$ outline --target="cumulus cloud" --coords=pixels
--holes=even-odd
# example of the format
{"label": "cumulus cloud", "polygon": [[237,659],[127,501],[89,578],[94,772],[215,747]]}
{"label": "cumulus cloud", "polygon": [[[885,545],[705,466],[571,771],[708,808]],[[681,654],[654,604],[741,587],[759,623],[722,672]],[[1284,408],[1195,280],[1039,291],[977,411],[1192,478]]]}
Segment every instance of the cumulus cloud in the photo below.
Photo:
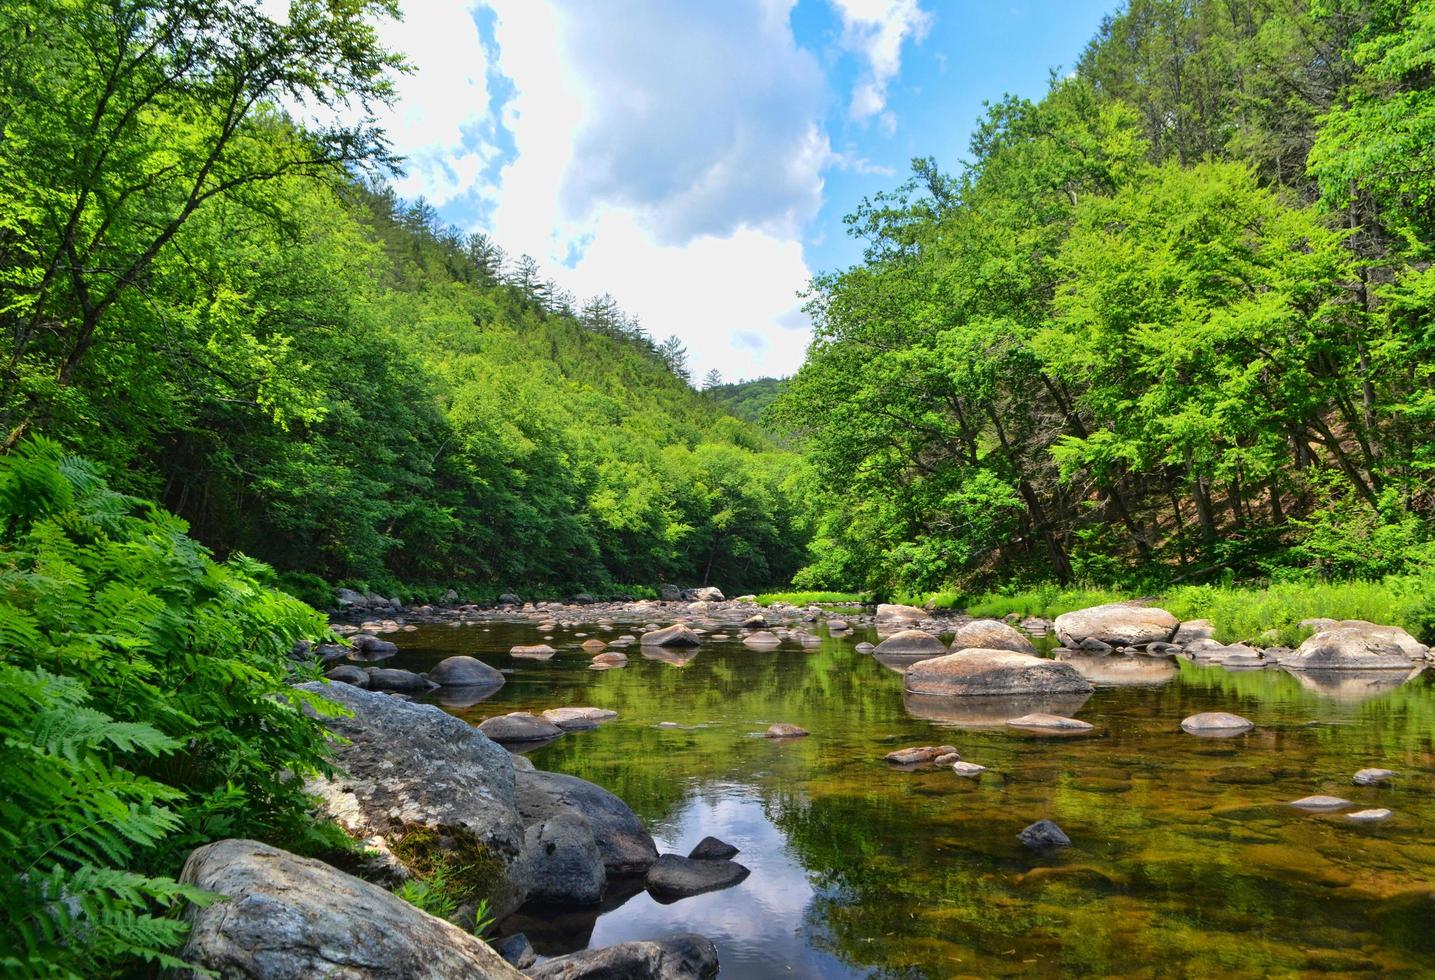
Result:
{"label": "cumulus cloud", "polygon": [[920,43],[932,25],[932,15],[920,7],[918,0],[830,0],[843,22],[843,46],[866,61],[866,70],[854,88],[849,107],[849,115],[858,121],[876,117],[889,130],[895,126],[895,118],[885,111],[888,85],[900,70],[902,44],[909,39]]}

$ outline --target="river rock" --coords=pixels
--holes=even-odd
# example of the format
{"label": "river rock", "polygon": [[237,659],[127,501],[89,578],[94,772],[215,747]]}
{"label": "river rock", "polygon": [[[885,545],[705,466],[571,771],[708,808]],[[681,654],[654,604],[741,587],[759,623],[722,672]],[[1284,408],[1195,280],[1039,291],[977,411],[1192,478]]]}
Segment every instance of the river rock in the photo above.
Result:
{"label": "river rock", "polygon": [[596,655],[590,664],[590,669],[604,670],[625,667],[628,663],[628,658],[626,654],[614,650]]}
{"label": "river rock", "polygon": [[1092,724],[1073,718],[1046,713],[1033,713],[1005,721],[1006,727],[1029,731],[1058,734],[1075,734],[1091,732],[1094,728]]}
{"label": "river rock", "polygon": [[1345,814],[1346,819],[1361,823],[1372,823],[1384,821],[1392,815],[1392,811],[1385,808],[1372,808]]}
{"label": "river rock", "polygon": [[527,827],[560,812],[575,812],[588,821],[603,858],[605,869],[610,874],[631,874],[644,872],[657,858],[656,846],[630,808],[614,795],[596,784],[564,774],[536,771],[516,773],[518,811]]}
{"label": "river rock", "polygon": [[663,854],[647,871],[645,886],[655,899],[665,904],[687,897],[733,886],[745,879],[751,873],[745,866],[729,860],[698,860],[674,854]]}
{"label": "river rock", "polygon": [[607,643],[600,639],[592,638],[586,640],[581,644],[581,648],[586,652],[592,654],[599,653],[606,649]]}
{"label": "river rock", "polygon": [[1010,651],[973,649],[921,661],[910,666],[905,672],[905,690],[915,694],[965,696],[1004,696],[1037,694],[1088,693],[1093,690],[1092,685],[1068,664]]}
{"label": "river rock", "polygon": [[872,643],[865,642],[859,642],[854,648],[855,652],[862,653],[871,653],[875,651],[875,647]]}
{"label": "river rock", "polygon": [[526,975],[534,980],[710,980],[719,974],[718,950],[710,940],[695,934],[681,934],[660,940],[627,942],[552,958],[529,969]]}
{"label": "river rock", "polygon": [[770,726],[763,735],[770,739],[784,739],[805,737],[810,734],[807,730],[791,724],[783,723],[777,723]]}
{"label": "river rock", "polygon": [[1254,724],[1243,717],[1225,712],[1203,712],[1188,717],[1183,720],[1180,727],[1189,734],[1223,736],[1240,734],[1253,728]]}
{"label": "river rock", "polygon": [[753,649],[771,649],[781,645],[781,639],[774,633],[767,631],[759,631],[744,637],[742,641],[743,645]]}
{"label": "river rock", "polygon": [[700,645],[701,640],[699,635],[682,623],[677,623],[665,628],[645,633],[640,638],[640,644],[647,646],[676,647],[695,647]]}
{"label": "river rock", "polygon": [[933,764],[940,758],[950,755],[959,757],[954,746],[947,745],[940,746],[916,746],[899,749],[889,753],[885,756],[885,761],[894,765],[905,766]]}
{"label": "river rock", "polygon": [[1355,773],[1353,780],[1354,784],[1364,786],[1381,785],[1397,775],[1395,771],[1379,768],[1364,768]]}
{"label": "river rock", "polygon": [[683,597],[691,601],[720,602],[725,601],[724,595],[718,587],[707,586],[686,590]]}
{"label": "river rock", "polygon": [[1287,805],[1297,808],[1310,811],[1329,811],[1342,809],[1353,805],[1350,801],[1336,797],[1324,795],[1312,795],[1291,802]]}
{"label": "river rock", "polygon": [[944,644],[937,637],[918,629],[908,629],[896,633],[881,641],[875,648],[878,654],[923,655],[938,657],[947,652]]}
{"label": "river rock", "polygon": [[524,602],[518,595],[511,593],[502,593],[497,598],[497,603],[502,606],[521,606]]}
{"label": "river rock", "polygon": [[522,658],[548,660],[557,654],[556,649],[546,644],[533,644],[531,645],[515,645],[510,650],[510,656]]}
{"label": "river rock", "polygon": [[367,672],[355,665],[339,665],[326,672],[324,676],[332,681],[353,685],[362,688],[367,688],[369,684],[369,676]]}
{"label": "river rock", "polygon": [[525,885],[529,903],[544,905],[593,905],[601,900],[607,881],[606,868],[589,820],[578,812],[569,810],[555,813],[543,821],[531,825],[526,830],[524,851],[520,857],[517,871]]}
{"label": "river rock", "polygon": [[920,622],[929,618],[929,614],[924,610],[913,606],[894,604],[879,604],[876,609],[875,622],[884,625]]}
{"label": "river rock", "polygon": [[533,965],[537,958],[531,943],[524,933],[519,932],[493,941],[492,949],[507,962],[519,970],[525,970]]}
{"label": "river rock", "polygon": [[724,860],[732,858],[740,852],[738,848],[719,839],[711,836],[706,836],[690,851],[688,858],[694,860]]}
{"label": "river rock", "polygon": [[180,957],[221,977],[261,980],[305,980],[312,977],[384,978],[425,978],[480,977],[495,980],[521,980],[522,975],[478,938],[413,906],[384,889],[323,864],[252,840],[228,839],[201,847],[188,856],[180,879],[225,899],[206,906],[189,905],[186,914],[192,927]]}
{"label": "river rock", "polygon": [[552,723],[527,712],[514,712],[485,719],[477,728],[491,739],[502,744],[547,741],[555,738],[563,734],[563,730]]}
{"label": "river rock", "polygon": [[957,761],[952,763],[951,767],[954,773],[965,778],[979,778],[982,773],[986,772],[988,767],[965,761]]}
{"label": "river rock", "polygon": [[1054,622],[1054,629],[1062,645],[1073,649],[1079,648],[1082,640],[1091,638],[1114,647],[1134,647],[1156,642],[1170,642],[1178,630],[1179,621],[1167,611],[1154,607],[1119,604],[1108,604],[1062,614]]}
{"label": "river rock", "polygon": [[992,619],[978,619],[956,629],[950,648],[952,653],[967,649],[987,649],[1004,650],[1035,655],[1037,650],[1027,637],[1007,623]]}
{"label": "river rock", "polygon": [[347,659],[352,648],[336,643],[323,643],[312,647],[312,655],[325,664]]}
{"label": "river rock", "polygon": [[350,651],[347,657],[351,660],[362,662],[371,662],[390,658],[398,653],[398,647],[393,643],[365,633],[359,633],[350,637]]}
{"label": "river rock", "polygon": [[505,684],[505,677],[500,671],[472,657],[459,655],[449,657],[441,661],[428,672],[428,679],[444,687],[497,687]]}
{"label": "river rock", "polygon": [[1022,844],[1033,850],[1047,850],[1071,845],[1070,839],[1052,820],[1043,819],[1026,827],[1017,835]]}
{"label": "river rock", "polygon": [[1376,669],[1409,670],[1413,667],[1412,657],[1397,637],[1393,628],[1367,624],[1341,623],[1318,632],[1304,641],[1293,654],[1281,660],[1281,665],[1292,670],[1369,670]]}
{"label": "river rock", "polygon": [[542,711],[542,718],[552,724],[567,731],[590,729],[604,722],[618,718],[616,711],[591,707],[565,707]]}
{"label": "river rock", "polygon": [[433,685],[424,677],[411,671],[394,668],[374,668],[368,670],[369,690],[376,691],[416,692],[428,690]]}
{"label": "river rock", "polygon": [[345,588],[340,588],[335,590],[335,594],[336,604],[341,608],[352,606],[362,606],[367,604],[366,598],[363,594],[351,589]]}

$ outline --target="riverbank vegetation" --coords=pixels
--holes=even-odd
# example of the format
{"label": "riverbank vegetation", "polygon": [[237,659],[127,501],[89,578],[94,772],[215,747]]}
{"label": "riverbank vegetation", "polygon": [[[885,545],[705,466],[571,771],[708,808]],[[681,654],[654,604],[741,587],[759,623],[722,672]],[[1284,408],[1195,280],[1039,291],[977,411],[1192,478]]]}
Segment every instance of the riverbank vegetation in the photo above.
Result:
{"label": "riverbank vegetation", "polygon": [[993,104],[971,142],[970,161],[954,174],[919,159],[908,182],[861,204],[848,223],[867,246],[863,264],[816,279],[809,301],[817,332],[806,364],[777,401],[778,418],[804,434],[824,498],[813,560],[796,578],[798,588],[866,588],[888,593],[971,591],[1009,580],[1098,581],[1131,595],[1224,578],[1378,578],[1425,566],[1434,558],[1432,472],[1435,429],[1431,193],[1435,3],[1284,4],[1133,0],[1105,24],[1076,67],[1037,102],[1009,97]]}

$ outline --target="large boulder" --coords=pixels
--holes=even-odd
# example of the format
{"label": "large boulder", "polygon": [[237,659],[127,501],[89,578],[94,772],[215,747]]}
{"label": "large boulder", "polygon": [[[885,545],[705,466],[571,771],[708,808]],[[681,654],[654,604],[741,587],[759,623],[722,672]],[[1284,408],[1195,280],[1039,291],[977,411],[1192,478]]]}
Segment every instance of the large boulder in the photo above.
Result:
{"label": "large boulder", "polygon": [[646,889],[659,902],[667,904],[686,897],[731,887],[746,879],[750,873],[749,869],[739,863],[725,859],[695,859],[674,854],[664,854],[649,868],[645,880]]}
{"label": "large boulder", "polygon": [[546,720],[527,712],[513,712],[508,714],[488,718],[479,725],[479,730],[489,738],[502,744],[532,742],[543,742],[551,740],[563,734],[563,729]]}
{"label": "large boulder", "polygon": [[389,658],[397,654],[399,649],[392,642],[383,640],[370,634],[359,633],[350,637],[350,651],[347,659],[363,662],[372,662]]}
{"label": "large boulder", "polygon": [[500,671],[472,657],[459,655],[446,658],[430,670],[427,675],[429,680],[446,687],[497,687],[505,684],[505,677]]}
{"label": "large boulder", "polygon": [[978,619],[957,628],[950,647],[951,653],[967,649],[986,649],[1005,650],[1034,655],[1038,652],[1026,636],[1008,624],[995,619]]}
{"label": "large boulder", "polygon": [[691,601],[724,602],[724,596],[720,589],[711,586],[707,586],[686,590],[684,596],[687,600]]}
{"label": "large boulder", "polygon": [[1068,664],[1011,651],[978,649],[964,651],[918,662],[908,667],[905,673],[905,690],[913,694],[967,696],[1005,696],[1059,694],[1086,694],[1093,690],[1092,685]]}
{"label": "large boulder", "polygon": [[338,607],[343,608],[354,606],[362,606],[367,604],[367,599],[363,594],[351,589],[344,588],[340,588],[335,591],[336,603]]}
{"label": "large boulder", "polygon": [[190,933],[180,957],[221,977],[272,980],[305,980],[312,977],[397,979],[466,977],[518,980],[523,976],[478,938],[419,909],[382,888],[325,865],[251,840],[229,839],[204,846],[191,853],[180,876],[183,881],[224,897],[213,904],[189,906]]}
{"label": "large boulder", "polygon": [[684,597],[684,592],[680,587],[669,584],[664,584],[660,586],[660,598],[664,601],[682,601]]}
{"label": "large boulder", "polygon": [[948,652],[941,640],[919,629],[906,629],[891,635],[881,641],[875,648],[875,652],[880,655],[924,656],[936,657]]}
{"label": "large boulder", "polygon": [[517,773],[516,781],[518,809],[524,824],[530,826],[560,813],[575,812],[587,820],[601,853],[608,874],[631,874],[644,872],[657,858],[656,846],[632,810],[620,799],[603,788],[574,776],[538,771]]}
{"label": "large boulder", "polygon": [[700,645],[701,640],[699,635],[682,623],[677,623],[670,626],[642,634],[640,644],[646,646],[679,647],[695,647]]}
{"label": "large boulder", "polygon": [[[319,798],[326,813],[358,839],[379,838],[393,849],[419,830],[436,845],[483,851],[509,874],[523,846],[524,826],[519,814],[513,766],[508,752],[471,725],[432,706],[412,703],[348,685],[308,682],[298,687],[347,708],[348,715],[322,718],[323,724],[343,740],[332,746],[337,766],[343,771],[333,778],[315,777],[305,787]],[[499,889],[491,898],[500,913],[522,901],[521,888]]]}
{"label": "large boulder", "polygon": [[875,615],[875,622],[880,625],[907,624],[919,622],[931,618],[925,610],[912,606],[896,604],[878,604]]}
{"label": "large boulder", "polygon": [[1345,621],[1319,631],[1304,641],[1293,654],[1279,661],[1283,667],[1296,670],[1410,670],[1413,665],[1412,652],[1419,648],[1423,657],[1423,648],[1403,631],[1396,628],[1352,621]]}
{"label": "large boulder", "polygon": [[368,670],[368,688],[373,691],[416,692],[427,691],[433,685],[423,676],[411,671],[395,668],[373,668]]}
{"label": "large boulder", "polygon": [[561,811],[528,827],[525,836],[525,847],[518,869],[530,903],[567,906],[597,904],[602,898],[607,878],[603,857],[594,836],[590,821],[575,811]]}
{"label": "large boulder", "polygon": [[1156,642],[1170,642],[1181,624],[1174,616],[1165,610],[1154,607],[1123,604],[1118,603],[1098,606],[1062,614],[1055,619],[1054,628],[1061,643],[1068,648],[1078,648],[1085,639],[1093,639],[1117,648],[1140,646]]}
{"label": "large boulder", "polygon": [[718,975],[719,965],[716,947],[710,940],[696,934],[681,934],[660,940],[627,942],[552,958],[529,969],[526,975],[534,980],[708,980]]}

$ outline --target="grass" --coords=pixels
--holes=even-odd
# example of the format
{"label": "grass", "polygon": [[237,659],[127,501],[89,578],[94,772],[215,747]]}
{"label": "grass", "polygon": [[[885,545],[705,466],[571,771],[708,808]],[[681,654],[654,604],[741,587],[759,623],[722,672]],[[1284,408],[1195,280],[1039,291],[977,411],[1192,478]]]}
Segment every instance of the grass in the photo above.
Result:
{"label": "grass", "polygon": [[1001,619],[1012,613],[1049,619],[1070,611],[1118,601],[1125,597],[1113,591],[1089,586],[1073,587],[1049,583],[1017,592],[989,594],[967,604],[967,610],[973,617],[982,618]]}
{"label": "grass", "polygon": [[826,604],[860,605],[868,601],[869,597],[860,593],[830,592],[788,592],[784,593],[765,593],[757,596],[756,603],[765,607],[779,602],[791,605],[805,605],[817,603]]}

